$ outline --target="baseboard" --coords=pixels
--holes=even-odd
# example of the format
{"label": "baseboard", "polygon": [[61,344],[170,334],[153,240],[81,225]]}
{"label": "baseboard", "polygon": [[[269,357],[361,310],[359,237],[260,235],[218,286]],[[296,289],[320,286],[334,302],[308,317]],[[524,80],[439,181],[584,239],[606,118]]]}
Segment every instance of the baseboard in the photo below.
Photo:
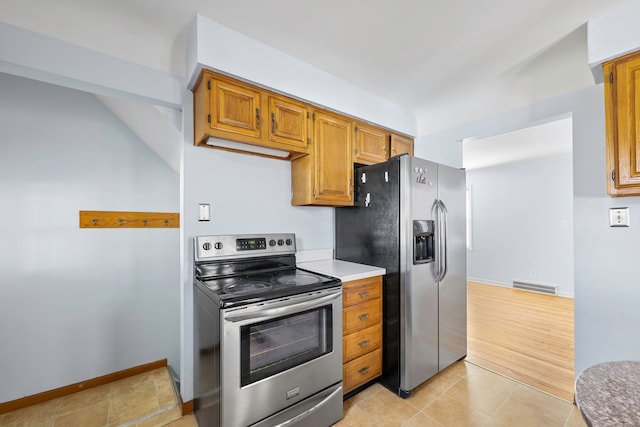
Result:
{"label": "baseboard", "polygon": [[194,401],[193,400],[186,402],[182,403],[182,412],[183,416],[188,414],[193,413],[194,409]]}
{"label": "baseboard", "polygon": [[69,395],[76,392],[96,387],[140,374],[167,366],[167,359],[164,359],[116,372],[88,380],[65,386],[33,395],[11,401],[0,403],[0,414],[2,414],[51,400]]}

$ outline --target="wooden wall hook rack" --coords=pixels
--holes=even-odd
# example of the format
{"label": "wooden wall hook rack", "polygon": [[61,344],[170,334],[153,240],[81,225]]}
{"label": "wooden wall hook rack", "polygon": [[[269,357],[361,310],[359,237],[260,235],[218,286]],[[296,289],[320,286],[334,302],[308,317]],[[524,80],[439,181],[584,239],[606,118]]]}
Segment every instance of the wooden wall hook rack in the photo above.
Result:
{"label": "wooden wall hook rack", "polygon": [[100,211],[79,211],[79,224],[80,228],[179,228],[179,213],[147,212]]}

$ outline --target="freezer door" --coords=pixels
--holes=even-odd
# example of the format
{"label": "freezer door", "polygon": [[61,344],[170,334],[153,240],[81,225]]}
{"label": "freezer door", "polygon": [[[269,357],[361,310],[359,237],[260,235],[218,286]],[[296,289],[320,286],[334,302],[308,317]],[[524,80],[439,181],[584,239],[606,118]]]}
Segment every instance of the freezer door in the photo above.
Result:
{"label": "freezer door", "polygon": [[415,241],[414,224],[427,224],[433,220],[432,211],[437,196],[438,180],[436,163],[413,157],[406,156],[401,158],[401,254],[401,361],[400,390],[408,392],[438,372],[438,287],[434,277],[436,262],[415,262],[414,249],[421,247]]}
{"label": "freezer door", "polygon": [[466,355],[467,349],[466,282],[466,188],[465,171],[442,165],[438,165],[438,198],[446,210],[446,261],[446,273],[439,283],[439,370],[442,370]]}

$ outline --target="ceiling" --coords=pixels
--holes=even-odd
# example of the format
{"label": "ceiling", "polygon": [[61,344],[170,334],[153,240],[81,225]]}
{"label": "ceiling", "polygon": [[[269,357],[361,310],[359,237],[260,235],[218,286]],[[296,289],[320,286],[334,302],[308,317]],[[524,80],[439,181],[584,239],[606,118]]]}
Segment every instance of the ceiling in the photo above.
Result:
{"label": "ceiling", "polygon": [[486,0],[482,2],[467,0],[326,0],[315,2],[295,0],[55,0],[3,0],[1,21],[175,74],[184,74],[186,33],[195,15],[200,14],[285,52],[415,112],[418,124],[418,137],[595,84],[586,61],[586,21],[633,2],[629,0],[540,0],[525,2],[510,0]]}

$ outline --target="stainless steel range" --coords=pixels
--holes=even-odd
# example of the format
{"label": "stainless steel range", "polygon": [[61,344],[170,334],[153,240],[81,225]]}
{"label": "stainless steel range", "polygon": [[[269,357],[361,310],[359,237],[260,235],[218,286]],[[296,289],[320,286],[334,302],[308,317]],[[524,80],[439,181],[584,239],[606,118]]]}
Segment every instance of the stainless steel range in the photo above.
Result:
{"label": "stainless steel range", "polygon": [[195,237],[194,310],[194,408],[199,427],[294,426],[326,427],[342,419],[342,305],[340,280],[296,268],[295,234],[266,234],[261,235],[205,236]]}

